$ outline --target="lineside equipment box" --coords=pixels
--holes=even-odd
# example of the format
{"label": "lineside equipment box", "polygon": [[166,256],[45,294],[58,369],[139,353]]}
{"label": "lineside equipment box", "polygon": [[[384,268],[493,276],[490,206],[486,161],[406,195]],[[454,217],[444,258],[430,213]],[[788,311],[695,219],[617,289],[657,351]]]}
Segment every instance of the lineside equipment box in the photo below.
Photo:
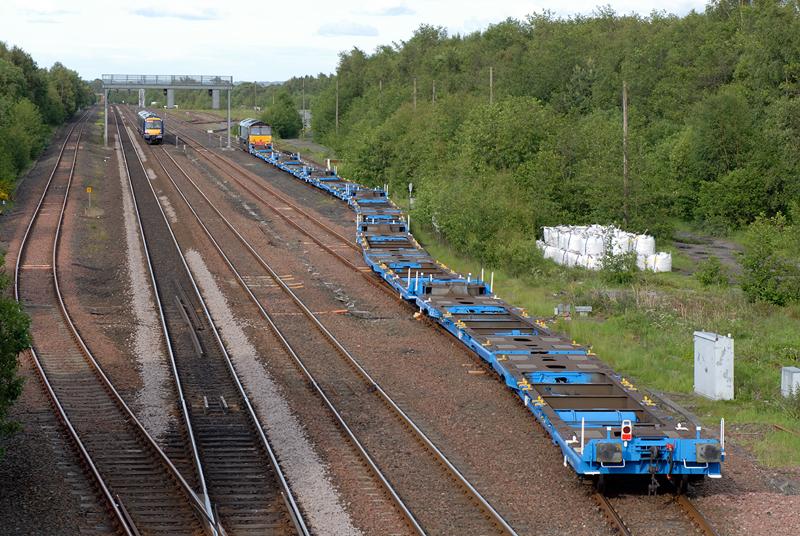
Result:
{"label": "lineside equipment box", "polygon": [[734,342],[732,338],[709,332],[696,331],[694,335],[694,392],[713,400],[732,400],[734,396]]}

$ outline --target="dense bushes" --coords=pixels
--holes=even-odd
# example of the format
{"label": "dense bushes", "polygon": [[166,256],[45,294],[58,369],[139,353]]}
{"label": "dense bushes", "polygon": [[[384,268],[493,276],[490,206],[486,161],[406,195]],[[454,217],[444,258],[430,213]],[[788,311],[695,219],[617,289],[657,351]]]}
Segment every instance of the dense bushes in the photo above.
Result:
{"label": "dense bushes", "polygon": [[[49,70],[39,68],[29,55],[17,47],[10,49],[0,41],[0,197],[4,202],[11,194],[17,177],[44,148],[52,127],[61,123],[79,108],[93,101],[94,96],[86,83],[74,72],[57,63]],[[22,381],[16,375],[18,354],[29,345],[29,320],[17,302],[7,297],[8,280],[2,271],[4,258],[0,254],[0,437],[9,433],[16,427],[6,419],[9,408],[21,393]]]}
{"label": "dense bushes", "polygon": [[[533,15],[524,21],[508,20],[470,35],[448,36],[444,30],[422,25],[408,41],[379,48],[371,55],[357,49],[342,54],[335,77],[315,78],[312,92],[312,125],[316,139],[333,147],[342,161],[341,172],[374,185],[389,183],[393,192],[404,192],[412,181],[418,194],[416,222],[429,222],[460,250],[488,262],[510,262],[508,241],[527,243],[541,225],[556,223],[623,223],[621,82],[627,81],[630,106],[630,161],[629,228],[669,237],[675,220],[689,220],[721,234],[748,225],[761,213],[774,216],[800,197],[800,84],[800,18],[796,2],[767,1],[749,5],[718,0],[703,12],[677,17],[655,12],[648,17],[618,16],[604,7],[591,16],[561,20],[547,14]],[[489,104],[489,67],[494,68],[494,103]],[[338,83],[339,127],[334,119]]]}
{"label": "dense bushes", "polygon": [[282,92],[276,96],[275,104],[269,106],[260,119],[271,126],[278,136],[285,139],[297,137],[302,129],[302,120],[292,99],[287,92]]}
{"label": "dense bushes", "polygon": [[745,236],[746,249],[742,261],[744,272],[742,287],[751,302],[757,300],[783,305],[789,302],[800,301],[800,226],[789,224],[786,217],[780,213],[773,217],[759,216],[754,223],[749,226]]}
{"label": "dense bushes", "polygon": [[[21,393],[22,387],[22,380],[16,376],[17,360],[18,354],[30,345],[29,326],[29,320],[17,302],[7,297],[6,292],[9,282],[7,278],[2,271],[4,259],[0,254],[0,438],[16,429],[14,423],[8,421],[7,417],[8,411],[11,405]],[[0,456],[3,452],[0,448]]]}
{"label": "dense bushes", "polygon": [[728,285],[729,281],[727,270],[722,264],[718,257],[714,256],[710,256],[709,258],[699,264],[694,275],[700,284],[706,287],[713,286],[718,286],[720,287]]}
{"label": "dense bushes", "polygon": [[94,96],[86,83],[81,80],[76,73],[57,63],[49,70],[39,68],[29,55],[17,47],[9,48],[0,41],[0,199],[10,196],[16,176],[42,151],[50,132],[50,127],[60,124],[79,108],[93,101]]}

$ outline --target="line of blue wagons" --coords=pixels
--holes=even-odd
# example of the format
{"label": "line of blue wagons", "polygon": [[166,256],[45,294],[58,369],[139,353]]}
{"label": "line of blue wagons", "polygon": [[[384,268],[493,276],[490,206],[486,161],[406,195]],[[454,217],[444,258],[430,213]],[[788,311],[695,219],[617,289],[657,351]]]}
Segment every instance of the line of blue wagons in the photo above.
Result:
{"label": "line of blue wagons", "polygon": [[244,149],[254,156],[347,203],[356,214],[356,239],[369,266],[406,301],[431,318],[487,363],[516,395],[549,434],[563,454],[564,463],[582,476],[631,475],[667,475],[673,482],[684,483],[706,477],[719,478],[724,457],[724,422],[719,437],[695,424],[674,406],[663,403],[616,373],[589,349],[551,330],[543,320],[530,317],[524,310],[505,302],[493,294],[493,282],[457,273],[432,258],[410,233],[407,216],[389,198],[385,189],[367,187],[342,178],[333,171],[300,159],[299,155],[273,150],[272,145],[250,144],[242,140]]}

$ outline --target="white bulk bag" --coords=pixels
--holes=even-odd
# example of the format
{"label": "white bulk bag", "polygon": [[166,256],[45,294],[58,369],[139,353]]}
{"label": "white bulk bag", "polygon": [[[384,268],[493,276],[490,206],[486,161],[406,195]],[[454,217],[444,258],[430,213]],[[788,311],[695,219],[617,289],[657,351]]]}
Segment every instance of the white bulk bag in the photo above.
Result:
{"label": "white bulk bag", "polygon": [[603,240],[602,235],[594,234],[589,234],[586,239],[585,248],[585,254],[592,256],[599,256],[603,255],[605,249]]}
{"label": "white bulk bag", "polygon": [[567,251],[564,258],[565,260],[564,264],[569,267],[574,267],[577,263],[577,262],[579,255],[576,253],[569,251]]}
{"label": "white bulk bag", "polygon": [[599,256],[589,255],[584,255],[585,263],[585,267],[591,270],[599,270],[602,265],[602,261]]}
{"label": "white bulk bag", "polygon": [[569,245],[569,241],[571,236],[571,232],[567,229],[562,229],[559,233],[557,246],[563,250],[567,250]]}
{"label": "white bulk bag", "polygon": [[667,252],[660,252],[654,255],[653,264],[653,271],[658,272],[671,272],[672,267],[672,263],[671,254]]}
{"label": "white bulk bag", "polygon": [[630,252],[631,250],[631,241],[630,237],[628,233],[622,232],[617,232],[612,237],[612,255],[618,255]]}
{"label": "white bulk bag", "polygon": [[646,256],[651,255],[655,253],[655,241],[654,237],[647,235],[638,235],[635,239],[635,250],[638,255],[642,255]]}
{"label": "white bulk bag", "polygon": [[649,257],[642,255],[637,255],[636,261],[636,265],[639,270],[642,271],[646,270],[648,267],[647,262],[647,258]]}
{"label": "white bulk bag", "polygon": [[574,252],[580,254],[584,253],[585,245],[585,238],[583,232],[579,232],[575,231],[571,236],[569,247],[569,250]]}

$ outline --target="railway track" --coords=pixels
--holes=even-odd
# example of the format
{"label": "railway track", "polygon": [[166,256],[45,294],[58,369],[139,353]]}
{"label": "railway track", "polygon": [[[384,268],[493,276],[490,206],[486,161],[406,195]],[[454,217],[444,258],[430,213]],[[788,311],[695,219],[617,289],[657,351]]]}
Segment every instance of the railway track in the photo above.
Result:
{"label": "railway track", "polygon": [[[643,534],[660,534],[676,532],[683,534],[698,533],[707,536],[718,536],[718,532],[685,494],[660,494],[652,497],[639,495],[635,492],[627,497],[615,491],[610,497],[601,491],[594,489],[592,494],[605,518],[616,532],[624,536]],[[652,508],[655,503],[658,511],[655,515],[645,507]]]}
{"label": "railway track", "polygon": [[[273,214],[297,230],[349,268],[357,272],[368,281],[396,299],[397,295],[393,292],[367,269],[330,245],[330,240],[320,239],[319,231],[360,254],[360,249],[354,242],[313,215],[307,210],[293,202],[284,194],[271,186],[259,176],[240,165],[203,147],[202,143],[184,129],[178,129],[181,139],[217,171],[234,182],[256,199]],[[672,510],[673,518],[680,517],[705,535],[716,535],[714,529],[687,496],[679,494],[669,501],[665,508]],[[593,497],[613,528],[621,534],[633,534],[608,497],[596,491]],[[313,226],[316,232],[312,233],[307,227],[298,223],[295,215],[299,215]],[[267,194],[271,199],[266,199],[263,194]]]}
{"label": "railway track", "polygon": [[[313,215],[307,210],[293,202],[285,195],[276,189],[268,185],[262,178],[236,163],[204,148],[202,144],[184,130],[175,130],[181,134],[180,138],[199,155],[218,171],[233,181],[254,197],[272,213],[297,230],[316,244],[352,269],[359,272],[371,282],[375,283],[385,290],[390,291],[379,278],[375,277],[365,265],[359,265],[329,245],[316,234],[311,232],[305,227],[297,223],[296,219],[287,214],[287,209],[307,220],[315,227],[356,253],[356,257],[360,257],[361,250],[354,241]],[[279,203],[265,199],[258,191],[264,192],[277,199]],[[393,297],[397,296],[392,292]]]}
{"label": "railway track", "polygon": [[[409,522],[421,533],[446,533],[455,530],[465,533],[515,533],[505,521],[385,391],[361,366],[357,360],[325,326],[219,210],[186,171],[165,150],[160,159],[167,155],[169,162],[164,168],[177,191],[234,275],[300,369],[319,390],[320,394],[370,460],[379,478],[391,483],[399,507],[409,510]],[[266,276],[276,283],[272,286],[248,284]],[[183,189],[178,181],[192,185]]]}
{"label": "railway track", "polygon": [[119,125],[118,111],[114,112],[141,230],[164,332],[185,403],[207,490],[207,503],[211,504],[228,534],[308,534],[308,530],[277,459],[238,376],[179,246],[150,182],[143,162],[130,137],[131,129]]}
{"label": "railway track", "polygon": [[146,534],[191,534],[214,533],[213,524],[192,488],[144,428],[108,379],[73,323],[60,290],[58,270],[60,238],[84,126],[91,111],[87,112],[69,132],[21,241],[14,272],[15,297],[30,315],[33,343],[30,353],[34,366],[57,415],[105,503],[118,532],[131,535]]}

